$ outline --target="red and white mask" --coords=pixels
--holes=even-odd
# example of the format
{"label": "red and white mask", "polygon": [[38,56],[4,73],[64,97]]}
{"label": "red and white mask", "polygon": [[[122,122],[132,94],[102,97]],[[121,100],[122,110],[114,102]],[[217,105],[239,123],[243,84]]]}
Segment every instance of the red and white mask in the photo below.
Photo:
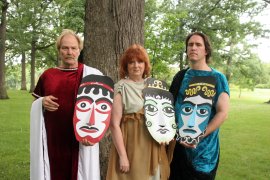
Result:
{"label": "red and white mask", "polygon": [[82,141],[82,139],[86,139],[92,143],[96,143],[100,141],[106,132],[108,128],[110,123],[112,106],[113,100],[113,83],[112,79],[107,76],[93,75],[88,75],[83,78],[79,88],[76,100],[73,120],[73,124],[76,137],[77,141]]}

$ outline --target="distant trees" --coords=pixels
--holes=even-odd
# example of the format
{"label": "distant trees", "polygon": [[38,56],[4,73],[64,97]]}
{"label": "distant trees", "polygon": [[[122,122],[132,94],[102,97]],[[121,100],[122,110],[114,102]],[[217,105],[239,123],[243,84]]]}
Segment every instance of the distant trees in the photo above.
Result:
{"label": "distant trees", "polygon": [[[244,61],[248,58],[252,56],[251,47],[252,49],[252,42],[247,46],[247,39],[255,38],[266,36],[269,30],[263,29],[262,25],[254,20],[254,17],[258,15],[268,4],[258,1],[234,0],[208,1],[192,0],[183,0],[179,1],[169,0],[158,1],[152,0],[146,0],[146,29],[146,45],[150,53],[153,66],[153,75],[161,77],[164,79],[170,79],[172,78],[167,76],[171,73],[164,73],[159,69],[163,69],[160,67],[170,67],[169,65],[174,64],[178,65],[181,70],[186,63],[185,54],[185,37],[191,32],[198,31],[202,31],[210,37],[214,50],[212,65],[225,73],[229,81],[234,78],[233,76],[235,68],[233,68],[240,59]],[[165,68],[165,72],[169,70]]]}
{"label": "distant trees", "polygon": [[[70,28],[85,37],[85,50],[84,55],[86,63],[104,70],[105,74],[111,76],[114,80],[118,79],[116,71],[118,67],[117,61],[127,44],[141,41],[147,49],[152,63],[152,75],[170,82],[174,73],[186,65],[184,40],[187,34],[193,31],[201,31],[209,35],[214,49],[212,66],[224,72],[230,82],[236,83],[236,65],[249,64],[244,62],[249,60],[255,61],[254,55],[251,49],[255,46],[250,39],[255,39],[262,36],[269,37],[269,30],[265,29],[260,23],[256,22],[254,17],[269,5],[269,1],[237,0],[204,1],[196,0],[141,0],[145,6],[145,14],[141,15],[144,21],[144,33],[137,35],[139,25],[126,26],[126,21],[138,21],[131,15],[122,19],[117,19],[118,15],[124,13],[128,5],[132,5],[133,1],[122,2],[114,0],[108,2],[93,0],[64,0],[48,1],[38,0],[34,1],[28,0],[13,0],[6,6],[7,1],[1,0],[1,20],[5,17],[5,7],[7,7],[6,12],[6,40],[0,41],[5,44],[0,51],[0,98],[7,97],[6,88],[15,87],[25,90],[30,87],[30,93],[35,86],[36,74],[45,68],[57,65],[58,61],[57,53],[54,45],[55,39],[64,28]],[[93,9],[87,9],[84,3],[98,5]],[[107,61],[116,61],[108,66]],[[134,12],[140,12],[139,5]],[[91,25],[85,24],[85,20],[91,22]],[[121,37],[122,32],[130,31]],[[266,72],[258,69],[262,74]],[[100,14],[98,19],[96,13]],[[262,64],[259,60],[255,62]],[[101,61],[98,59],[107,59]]]}
{"label": "distant trees", "polygon": [[[5,47],[7,51],[6,56],[6,62],[4,63],[9,64],[7,73],[11,73],[12,67],[17,69],[18,64],[22,65],[18,73],[12,73],[12,76],[9,76],[8,82],[21,82],[20,85],[22,90],[27,90],[27,81],[30,86],[29,90],[31,93],[35,86],[36,77],[35,72],[41,68],[45,68],[49,66],[54,66],[58,64],[58,59],[55,47],[55,42],[56,38],[64,28],[70,28],[77,32],[82,34],[84,29],[84,0],[66,0],[48,1],[38,0],[34,1],[28,0],[12,0],[9,5],[9,9],[7,12],[7,32],[6,45]],[[30,70],[30,73],[27,77],[27,75]],[[1,88],[4,87],[0,85]]]}
{"label": "distant trees", "polygon": [[9,5],[10,4],[6,1],[8,0],[2,0],[0,1],[1,13],[0,31],[0,99],[7,99],[9,98],[7,94],[6,88],[5,77],[5,51],[6,33],[7,16],[7,12]]}

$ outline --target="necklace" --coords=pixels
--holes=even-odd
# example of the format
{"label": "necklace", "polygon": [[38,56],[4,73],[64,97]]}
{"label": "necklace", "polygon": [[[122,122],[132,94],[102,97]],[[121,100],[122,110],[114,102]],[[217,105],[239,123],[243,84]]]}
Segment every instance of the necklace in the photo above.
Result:
{"label": "necklace", "polygon": [[125,79],[129,79],[127,80],[137,83],[144,82],[144,79],[136,80],[132,79],[128,77]]}

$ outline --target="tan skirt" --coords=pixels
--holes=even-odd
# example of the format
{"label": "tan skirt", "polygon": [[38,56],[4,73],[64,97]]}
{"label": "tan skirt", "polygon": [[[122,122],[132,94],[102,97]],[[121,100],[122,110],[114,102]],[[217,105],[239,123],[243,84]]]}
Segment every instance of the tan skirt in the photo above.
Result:
{"label": "tan skirt", "polygon": [[119,167],[119,159],[117,151],[113,143],[111,150],[109,160],[107,175],[106,180],[149,180],[152,176],[156,176],[156,173],[160,173],[160,180],[167,180],[169,176],[170,171],[168,159],[166,154],[166,150],[164,145],[160,145],[152,138],[145,125],[145,121],[144,117],[143,110],[139,111],[140,112],[124,115],[121,122],[121,129],[123,136],[128,158],[130,165],[130,171],[127,173],[121,173]]}

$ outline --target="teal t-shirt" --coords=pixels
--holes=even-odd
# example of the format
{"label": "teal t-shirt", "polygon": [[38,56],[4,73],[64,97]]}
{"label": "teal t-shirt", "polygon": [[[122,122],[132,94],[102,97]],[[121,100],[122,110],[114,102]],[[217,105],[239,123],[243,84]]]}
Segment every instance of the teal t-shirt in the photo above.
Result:
{"label": "teal t-shirt", "polygon": [[[176,119],[178,124],[180,123],[179,119],[181,114],[181,106],[188,93],[191,97],[194,93],[191,86],[198,87],[202,84],[207,84],[213,88],[211,92],[214,92],[211,100],[212,104],[209,116],[209,123],[216,113],[216,105],[219,95],[223,92],[230,94],[229,89],[228,83],[226,77],[221,73],[211,67],[212,71],[195,70],[191,69],[187,70],[183,79],[181,87],[179,91],[175,106]],[[207,173],[214,169],[218,161],[219,153],[219,138],[218,136],[219,132],[219,128],[201,140],[195,149],[186,148],[186,152],[188,159],[196,170],[198,171]],[[204,83],[199,81],[204,80]]]}

